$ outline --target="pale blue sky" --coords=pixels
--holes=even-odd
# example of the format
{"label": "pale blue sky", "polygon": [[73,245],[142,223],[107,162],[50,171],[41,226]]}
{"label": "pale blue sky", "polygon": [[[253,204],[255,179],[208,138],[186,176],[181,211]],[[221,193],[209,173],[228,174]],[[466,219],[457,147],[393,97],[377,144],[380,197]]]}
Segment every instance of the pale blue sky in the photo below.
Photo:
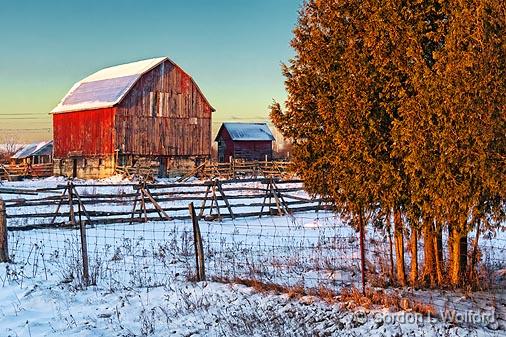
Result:
{"label": "pale blue sky", "polygon": [[[279,64],[288,60],[292,54],[289,43],[302,0],[238,0],[194,1],[128,0],[101,1],[97,0],[75,1],[50,0],[42,1],[0,1],[0,136],[13,133],[29,140],[38,140],[49,137],[50,118],[47,114],[57,103],[74,82],[104,67],[151,57],[168,56],[192,75],[216,110],[214,121],[216,125],[225,120],[266,120],[271,99],[284,100],[285,93]],[[24,129],[22,133],[11,129]]]}

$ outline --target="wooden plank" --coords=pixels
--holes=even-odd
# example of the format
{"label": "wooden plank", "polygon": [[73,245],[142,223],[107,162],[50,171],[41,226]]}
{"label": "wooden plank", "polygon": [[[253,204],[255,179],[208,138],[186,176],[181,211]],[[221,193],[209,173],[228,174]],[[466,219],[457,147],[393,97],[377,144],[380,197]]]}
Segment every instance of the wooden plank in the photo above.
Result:
{"label": "wooden plank", "polygon": [[189,209],[190,217],[192,221],[194,237],[194,243],[196,259],[196,265],[197,281],[205,281],[206,278],[205,273],[205,263],[204,252],[201,234],[197,216],[196,215],[193,203],[189,203]]}
{"label": "wooden plank", "polygon": [[84,206],[80,204],[78,205],[79,215],[80,238],[81,248],[82,261],[83,273],[83,281],[85,286],[88,286],[90,281],[89,272],[88,247],[87,249],[86,225],[82,220],[81,215],[81,207]]}
{"label": "wooden plank", "polygon": [[218,180],[216,184],[216,185],[221,196],[225,204],[228,209],[230,215],[233,220],[234,218],[234,217],[232,209],[228,200],[223,190],[220,182]]}
{"label": "wooden plank", "polygon": [[165,218],[167,220],[172,220],[172,218],[168,216],[161,206],[160,206],[156,200],[154,200],[149,191],[150,190],[144,189],[143,189],[145,196],[148,197],[148,198],[154,206],[156,210],[157,210],[161,218]]}
{"label": "wooden plank", "polygon": [[[56,229],[69,228],[58,224],[43,223],[39,224],[16,226],[7,226],[8,231],[26,231],[40,229]],[[101,225],[144,222],[144,219],[140,218],[141,219],[137,218],[132,221],[130,218],[108,218],[102,219],[94,219],[92,222],[93,225]],[[270,215],[270,212],[266,211],[264,212],[254,212],[236,213],[234,214],[235,218],[256,217],[263,215]],[[303,207],[292,208],[291,211],[292,213],[313,211],[317,208],[314,206],[307,206]],[[191,218],[188,216],[172,216],[173,220],[187,220]],[[161,219],[158,217],[151,217],[147,220],[156,222],[157,221],[166,221],[165,219]],[[224,214],[220,217],[225,218],[230,218],[228,214]]]}
{"label": "wooden plank", "polygon": [[0,262],[9,262],[8,241],[7,224],[6,209],[4,201],[0,198]]}
{"label": "wooden plank", "polygon": [[[16,219],[39,218],[51,218],[56,215],[56,218],[60,217],[61,218],[67,217],[68,219],[69,214],[68,212],[60,213],[27,213],[23,214],[7,215],[7,219]],[[133,211],[86,211],[91,218],[112,216],[131,215]],[[230,205],[235,208],[256,207],[260,207],[264,204],[260,202],[256,203],[245,203]],[[187,209],[187,207],[180,206],[182,207],[162,207],[163,211],[170,213],[175,212],[182,211]],[[306,205],[309,204],[305,201],[292,201],[294,202],[287,201],[288,206],[299,205]],[[157,213],[157,209],[147,209],[146,211],[148,214],[153,213]],[[136,216],[145,211],[142,210],[137,210],[134,212]],[[224,205],[219,205],[217,206],[224,209],[228,207]],[[204,206],[203,208],[206,210],[211,208],[211,206]],[[324,206],[320,206],[320,209],[324,209]],[[202,209],[202,206],[196,208]],[[316,207],[316,205],[312,207]]]}
{"label": "wooden plank", "polygon": [[57,208],[55,212],[55,216],[53,218],[51,222],[52,225],[56,219],[58,213],[60,209],[62,204],[63,204],[65,194],[68,188],[67,186],[62,193],[60,197],[60,200],[58,204]]}

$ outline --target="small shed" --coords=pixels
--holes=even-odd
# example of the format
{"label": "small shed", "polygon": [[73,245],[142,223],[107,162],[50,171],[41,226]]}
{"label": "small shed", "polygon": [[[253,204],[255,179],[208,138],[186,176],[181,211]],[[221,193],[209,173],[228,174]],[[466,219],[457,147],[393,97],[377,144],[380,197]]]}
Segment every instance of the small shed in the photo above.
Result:
{"label": "small shed", "polygon": [[272,160],[273,154],[272,147],[272,143],[275,139],[271,131],[266,123],[222,123],[215,140],[218,144],[218,162],[225,162],[231,159],[242,159],[250,161],[261,160]]}
{"label": "small shed", "polygon": [[53,141],[43,141],[45,142],[34,143],[26,145],[17,152],[11,157],[11,165],[22,165],[43,164],[47,164],[52,162],[53,147]]}

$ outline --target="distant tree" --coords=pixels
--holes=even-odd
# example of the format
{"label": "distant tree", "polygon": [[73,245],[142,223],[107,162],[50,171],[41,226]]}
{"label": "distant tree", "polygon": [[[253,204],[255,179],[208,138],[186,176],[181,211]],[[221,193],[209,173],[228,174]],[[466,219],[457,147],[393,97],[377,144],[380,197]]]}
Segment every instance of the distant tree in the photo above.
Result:
{"label": "distant tree", "polygon": [[504,5],[501,1],[487,0],[448,5],[446,1],[406,1],[311,0],[305,3],[300,13],[292,44],[296,54],[283,69],[288,97],[285,111],[278,102],[271,107],[271,117],[276,126],[293,141],[293,165],[311,193],[320,195],[332,201],[337,211],[351,218],[356,225],[362,228],[372,214],[393,215],[396,258],[397,281],[403,286],[407,281],[404,269],[404,244],[405,224],[410,224],[412,256],[410,280],[414,285],[418,278],[417,244],[419,231],[424,232],[424,273],[434,285],[434,277],[426,273],[435,271],[439,282],[443,282],[440,230],[447,225],[452,233],[451,283],[457,285],[462,279],[464,237],[473,225],[468,221],[499,219],[503,215],[505,195],[504,92]]}
{"label": "distant tree", "polygon": [[20,145],[18,140],[15,136],[9,135],[11,136],[6,136],[3,138],[3,142],[4,150],[8,155],[12,155],[16,153],[20,148]]}
{"label": "distant tree", "polygon": [[7,162],[13,154],[15,154],[20,148],[19,142],[16,137],[15,137],[11,135],[8,135],[3,137],[1,141],[0,156],[0,160],[4,162]]}

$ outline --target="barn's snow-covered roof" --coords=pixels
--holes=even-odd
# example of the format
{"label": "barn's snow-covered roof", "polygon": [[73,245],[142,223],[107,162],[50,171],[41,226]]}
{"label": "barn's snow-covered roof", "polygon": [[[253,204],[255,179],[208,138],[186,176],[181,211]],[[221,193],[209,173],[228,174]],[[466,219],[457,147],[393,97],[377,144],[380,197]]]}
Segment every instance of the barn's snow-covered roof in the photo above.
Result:
{"label": "barn's snow-covered roof", "polygon": [[45,155],[49,155],[52,153],[53,145],[53,141],[46,141],[42,142],[29,144],[25,146],[13,155],[12,158],[17,159],[21,159],[33,156]]}
{"label": "barn's snow-covered roof", "polygon": [[76,83],[56,107],[52,111],[52,113],[97,109],[111,107],[119,103],[142,75],[155,67],[162,62],[168,59],[167,57],[159,57],[115,66],[103,69],[91,75]]}
{"label": "barn's snow-covered roof", "polygon": [[166,57],[159,57],[106,68],[99,71],[91,75],[76,83],[56,107],[50,113],[57,113],[96,109],[112,107],[120,102],[139,79],[144,74],[157,66],[167,60],[176,65]]}
{"label": "barn's snow-covered roof", "polygon": [[217,141],[220,133],[224,127],[227,130],[232,140],[237,141],[274,141],[275,139],[271,131],[266,123],[228,123],[223,123],[218,133],[216,140]]}

